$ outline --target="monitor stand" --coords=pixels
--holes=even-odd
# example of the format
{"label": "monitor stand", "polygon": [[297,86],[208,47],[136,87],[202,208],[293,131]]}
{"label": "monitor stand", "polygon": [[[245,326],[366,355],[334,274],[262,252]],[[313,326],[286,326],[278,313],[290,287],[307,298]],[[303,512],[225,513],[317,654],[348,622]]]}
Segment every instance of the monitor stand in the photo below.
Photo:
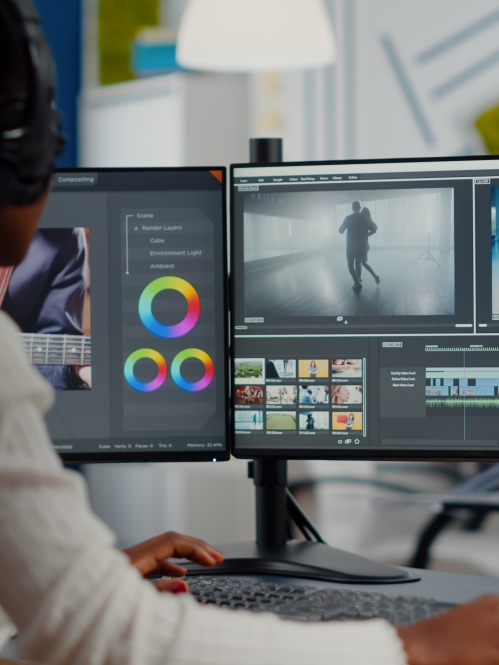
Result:
{"label": "monitor stand", "polygon": [[[319,542],[288,540],[289,513],[287,491],[287,460],[261,459],[250,463],[250,474],[254,480],[256,495],[256,542],[240,542],[218,546],[225,556],[225,561],[211,569],[215,575],[237,575],[260,574],[302,578],[330,582],[369,584],[392,584],[418,581],[420,578],[401,568],[376,562],[367,558],[335,548]],[[207,574],[206,568],[187,562],[188,575]]]}
{"label": "monitor stand", "polygon": [[[268,458],[250,462],[249,476],[253,478],[256,490],[256,542],[241,542],[217,546],[225,555],[225,561],[212,569],[216,575],[233,574],[262,574],[304,578],[329,582],[387,584],[420,581],[418,577],[401,568],[376,562],[352,553],[328,546],[320,542],[289,540],[288,526],[291,517],[298,523],[308,522],[309,532],[318,535],[287,491],[287,461]],[[281,138],[250,138],[250,163],[281,163],[283,154],[283,143]],[[205,574],[207,569],[195,564],[182,562],[188,570],[188,575]]]}

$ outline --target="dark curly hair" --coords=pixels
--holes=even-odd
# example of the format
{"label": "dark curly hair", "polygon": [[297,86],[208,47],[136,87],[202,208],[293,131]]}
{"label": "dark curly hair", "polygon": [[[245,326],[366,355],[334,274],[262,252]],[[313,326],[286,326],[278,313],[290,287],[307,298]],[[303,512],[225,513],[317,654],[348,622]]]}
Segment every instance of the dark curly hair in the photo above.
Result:
{"label": "dark curly hair", "polygon": [[21,25],[19,23],[10,3],[0,0],[0,131],[14,128],[22,123],[23,117],[27,104],[28,91],[30,87],[30,73],[29,56]]}

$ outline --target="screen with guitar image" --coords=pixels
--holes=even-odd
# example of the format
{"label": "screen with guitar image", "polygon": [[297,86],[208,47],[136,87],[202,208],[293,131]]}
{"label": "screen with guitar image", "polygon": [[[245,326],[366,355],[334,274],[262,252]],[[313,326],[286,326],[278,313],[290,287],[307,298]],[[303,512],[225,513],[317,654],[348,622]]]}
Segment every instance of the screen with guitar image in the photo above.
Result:
{"label": "screen with guitar image", "polygon": [[44,228],[37,231],[26,256],[22,263],[4,273],[1,308],[15,321],[21,330],[20,335],[30,361],[57,390],[91,390],[90,271],[90,229],[82,227],[70,228]]}
{"label": "screen with guitar image", "polygon": [[228,459],[227,371],[228,364],[225,225],[225,169],[194,168],[190,169],[114,169],[57,171],[54,176],[52,189],[37,232],[23,261],[17,267],[0,269],[0,309],[15,321],[29,361],[55,389],[56,403],[46,418],[53,445],[66,462],[122,461],[217,460]]}

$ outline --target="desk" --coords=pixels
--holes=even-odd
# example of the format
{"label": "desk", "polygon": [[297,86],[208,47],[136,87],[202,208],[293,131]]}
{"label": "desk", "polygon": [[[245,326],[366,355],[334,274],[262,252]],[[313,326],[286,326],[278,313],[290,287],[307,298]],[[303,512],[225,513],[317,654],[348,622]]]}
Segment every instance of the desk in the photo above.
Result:
{"label": "desk", "polygon": [[[291,583],[314,586],[320,588],[348,588],[361,591],[377,592],[396,595],[411,595],[432,598],[442,602],[457,603],[463,603],[474,599],[484,594],[493,593],[499,594],[499,578],[486,577],[415,569],[406,569],[421,577],[421,581],[399,584],[361,584],[357,585],[334,583],[328,583],[293,579]],[[282,581],[288,578],[272,578],[273,582],[286,583]]]}
{"label": "desk", "polygon": [[[356,585],[324,582],[285,577],[269,576],[252,576],[242,575],[232,576],[238,579],[249,579],[253,581],[312,586],[319,588],[345,588],[396,595],[412,595],[433,598],[439,601],[453,603],[463,603],[489,593],[499,593],[499,578],[486,577],[422,570],[412,570],[422,579],[417,582],[398,584],[379,585],[363,584]],[[0,657],[19,658],[16,639],[9,642],[0,653]],[[224,574],[224,578],[233,577]]]}

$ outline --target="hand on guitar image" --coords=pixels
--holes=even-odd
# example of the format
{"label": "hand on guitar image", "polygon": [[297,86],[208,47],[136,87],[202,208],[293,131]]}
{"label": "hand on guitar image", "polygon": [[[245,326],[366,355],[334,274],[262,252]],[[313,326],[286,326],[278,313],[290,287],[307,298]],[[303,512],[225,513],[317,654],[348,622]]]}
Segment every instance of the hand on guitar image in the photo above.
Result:
{"label": "hand on guitar image", "polygon": [[[85,302],[89,299],[88,276],[89,271],[87,234],[85,228],[45,228],[37,231],[22,262],[3,277],[3,299],[0,303],[0,308],[10,315],[22,331],[25,347],[30,360],[56,390],[82,390],[91,388],[90,363],[90,336],[84,334],[84,320]],[[88,316],[85,324],[88,331]]]}
{"label": "hand on guitar image", "polygon": [[75,371],[79,378],[82,382],[85,389],[91,389],[92,385],[91,376],[91,366],[87,365],[83,366],[74,366]]}
{"label": "hand on guitar image", "polygon": [[[143,577],[152,576],[161,576],[175,578],[183,577],[187,571],[185,567],[169,562],[169,558],[179,558],[188,560],[204,566],[213,566],[224,561],[224,555],[204,541],[171,531],[143,542],[135,546],[123,550],[132,564]],[[189,591],[188,585],[184,580],[174,579],[161,579],[153,582],[158,591],[177,593]]]}

